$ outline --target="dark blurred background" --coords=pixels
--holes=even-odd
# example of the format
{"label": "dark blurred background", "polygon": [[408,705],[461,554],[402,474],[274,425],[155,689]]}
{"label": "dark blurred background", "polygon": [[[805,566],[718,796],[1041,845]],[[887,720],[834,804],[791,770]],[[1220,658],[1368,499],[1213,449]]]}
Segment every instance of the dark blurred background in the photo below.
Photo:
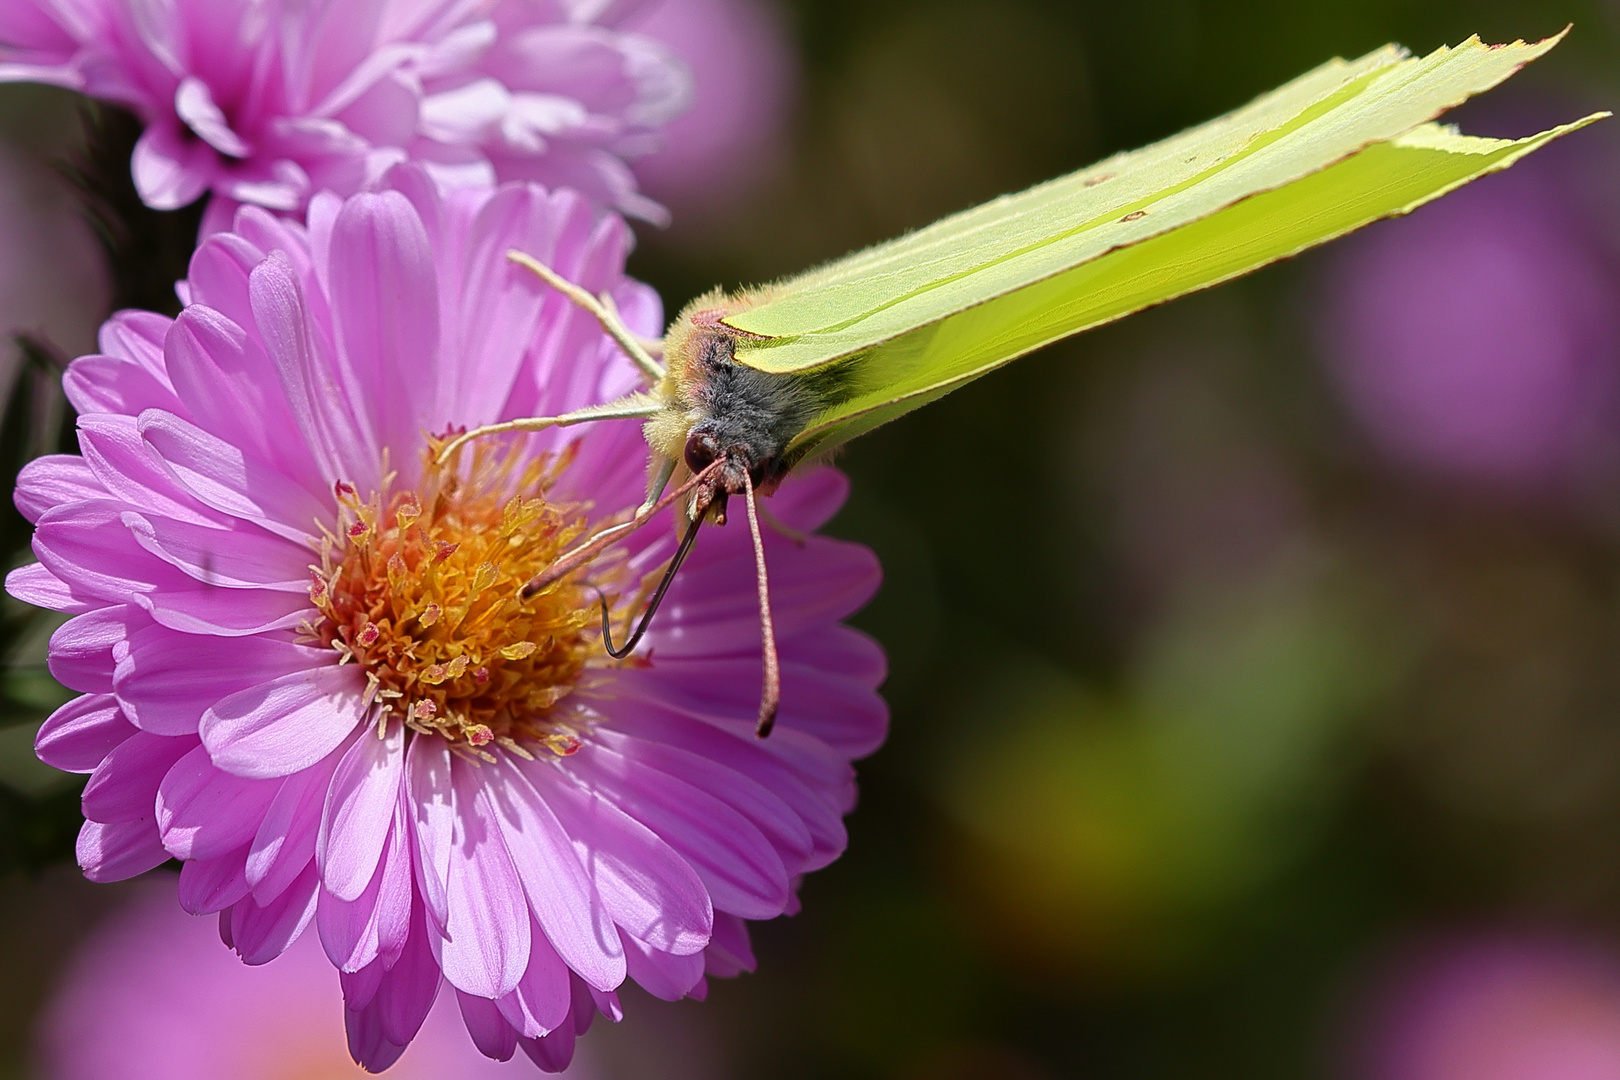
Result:
{"label": "dark blurred background", "polygon": [[[712,986],[709,1002],[669,1005],[630,993],[626,1023],[586,1039],[602,1077],[951,1080],[1202,1077],[1427,1080],[1620,1079],[1620,120],[1610,120],[1417,213],[1283,265],[1052,347],[853,444],[841,458],[855,492],[830,531],[875,547],[887,570],[884,591],[856,621],[890,652],[891,740],[866,763],[846,856],[804,883],[802,915],[755,928],[760,972]],[[1477,34],[1497,42],[1576,29],[1551,56],[1453,117],[1474,134],[1519,135],[1620,102],[1620,3],[1576,0],[795,0],[675,0],[647,26],[689,53],[700,104],[642,176],[676,214],[667,232],[644,229],[631,271],[658,286],[670,311],[703,289],[775,278],[1211,117],[1323,61],[1399,41],[1420,52]],[[62,437],[53,365],[88,349],[110,303],[167,303],[108,273],[80,174],[120,133],[65,92],[0,86],[0,331],[21,332],[0,439],[0,481]],[[72,862],[77,783],[32,761],[32,729],[64,695],[42,671],[46,623],[7,600],[0,635],[10,665],[0,681],[0,913],[0,1076],[26,1076],[34,1010],[76,939],[121,892],[80,882]],[[107,232],[100,239],[156,268],[174,220]],[[16,517],[0,522],[13,564],[30,558]]]}

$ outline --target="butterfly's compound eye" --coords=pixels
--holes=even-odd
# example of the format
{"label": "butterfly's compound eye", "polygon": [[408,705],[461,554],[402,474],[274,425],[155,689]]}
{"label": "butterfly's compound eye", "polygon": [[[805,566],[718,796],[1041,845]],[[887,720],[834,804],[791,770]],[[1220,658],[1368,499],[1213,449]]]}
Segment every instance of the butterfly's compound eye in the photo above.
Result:
{"label": "butterfly's compound eye", "polygon": [[695,474],[708,467],[718,455],[719,449],[718,443],[712,434],[695,432],[688,436],[684,449],[684,459],[689,469]]}

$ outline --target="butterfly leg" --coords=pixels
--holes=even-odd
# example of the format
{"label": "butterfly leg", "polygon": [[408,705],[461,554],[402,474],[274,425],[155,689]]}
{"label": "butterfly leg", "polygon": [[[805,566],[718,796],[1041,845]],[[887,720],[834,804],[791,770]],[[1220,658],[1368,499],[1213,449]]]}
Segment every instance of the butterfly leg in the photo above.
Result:
{"label": "butterfly leg", "polygon": [[665,370],[647,349],[645,340],[638,336],[623,323],[610,297],[605,293],[599,298],[572,282],[562,277],[549,267],[523,252],[514,249],[507,252],[508,259],[528,269],[580,307],[596,318],[603,328],[618,344],[651,382],[656,383],[664,378]]}
{"label": "butterfly leg", "polygon": [[655,452],[650,463],[646,495],[643,503],[637,512],[655,506],[667,487],[673,475],[677,464],[675,460]]}
{"label": "butterfly leg", "polygon": [[549,568],[532,578],[521,590],[521,597],[528,599],[584,564],[624,536],[642,527],[659,511],[715,476],[724,461],[717,461],[689,478],[677,488],[651,503],[638,508],[629,521],[601,529],[584,542],[559,556]]}
{"label": "butterfly leg", "polygon": [[551,417],[526,417],[484,426],[467,431],[450,440],[438,454],[437,461],[442,465],[470,440],[490,435],[520,431],[537,431],[555,427],[564,427],[597,420],[620,419],[644,419],[655,415],[663,407],[656,399],[644,394],[632,393],[614,401],[577,410]]}
{"label": "butterfly leg", "polygon": [[[643,350],[654,357],[662,357],[664,350],[664,338],[649,338],[630,332],[624,323],[610,292],[603,291],[597,298],[612,319],[621,327],[625,327],[635,342],[641,346]],[[649,378],[652,373],[648,371]]]}

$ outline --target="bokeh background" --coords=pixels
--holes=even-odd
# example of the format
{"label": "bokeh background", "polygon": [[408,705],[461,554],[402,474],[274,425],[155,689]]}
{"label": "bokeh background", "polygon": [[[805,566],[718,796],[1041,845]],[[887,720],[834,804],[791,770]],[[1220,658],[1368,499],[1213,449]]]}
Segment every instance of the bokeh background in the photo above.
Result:
{"label": "bokeh background", "polygon": [[[841,458],[855,493],[830,530],[876,548],[888,581],[858,622],[889,649],[892,738],[866,763],[847,856],[805,882],[801,915],[756,928],[760,971],[673,1006],[629,993],[625,1023],[592,1031],[582,1075],[659,1080],[1046,1080],[1172,1077],[1361,1080],[1615,1080],[1620,1067],[1620,124],[1610,120],[1415,214],[1250,277],[1052,347],[853,444]],[[677,223],[643,233],[631,270],[660,288],[671,310],[701,290],[777,277],[1213,116],[1334,55],[1354,56],[1394,39],[1422,52],[1477,32],[1490,41],[1575,30],[1554,54],[1454,117],[1474,134],[1520,135],[1620,101],[1620,3],[1607,0],[670,0],[644,26],[685,52],[698,76],[698,106],[640,173]],[[7,334],[0,482],[71,431],[53,381],[59,360],[87,351],[111,306],[168,306],[196,216],[138,214],[105,165],[128,151],[128,123],[57,90],[0,86],[0,333]],[[32,731],[64,694],[42,670],[48,622],[7,600],[0,626],[0,1076],[55,1080],[60,1010],[74,1008],[92,1030],[108,1005],[84,996],[84,971],[144,917],[142,887],[88,886],[71,866],[79,783],[32,760]],[[6,507],[0,537],[13,564],[28,560],[25,525]],[[267,1078],[325,1080],[357,1071],[296,1061]]]}

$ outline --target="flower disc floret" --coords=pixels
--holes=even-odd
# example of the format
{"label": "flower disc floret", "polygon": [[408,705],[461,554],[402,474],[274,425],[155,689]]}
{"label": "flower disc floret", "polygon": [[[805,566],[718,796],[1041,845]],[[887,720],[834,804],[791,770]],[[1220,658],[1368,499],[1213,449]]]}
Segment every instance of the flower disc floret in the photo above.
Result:
{"label": "flower disc floret", "polygon": [[543,570],[586,528],[580,508],[553,504],[545,497],[562,463],[544,455],[524,463],[481,446],[469,448],[467,470],[435,465],[436,445],[429,448],[418,489],[362,500],[350,485],[337,485],[339,530],[322,538],[321,558],[309,592],[322,618],[307,628],[306,635],[361,666],[381,725],[399,717],[413,733],[436,735],[475,751],[493,742],[522,755],[535,742],[561,755],[578,749],[582,711],[556,708],[574,690],[590,657],[602,653],[594,624],[594,596],[569,577],[525,598],[523,585]]}

